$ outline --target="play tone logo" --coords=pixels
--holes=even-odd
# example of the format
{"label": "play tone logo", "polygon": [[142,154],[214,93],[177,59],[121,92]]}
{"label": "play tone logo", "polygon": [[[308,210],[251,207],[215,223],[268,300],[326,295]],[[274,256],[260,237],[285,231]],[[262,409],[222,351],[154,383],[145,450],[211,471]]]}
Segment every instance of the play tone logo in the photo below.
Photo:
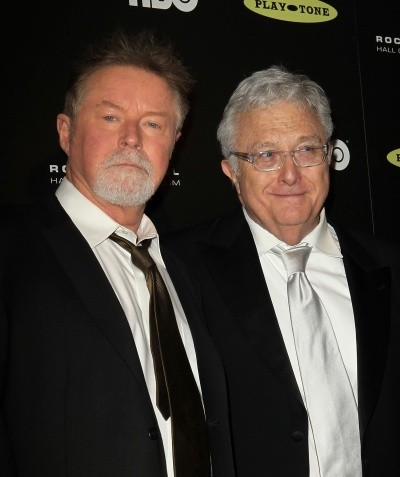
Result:
{"label": "play tone logo", "polygon": [[244,5],[253,12],[273,19],[291,22],[304,23],[318,23],[330,21],[337,17],[338,14],[335,8],[324,2],[316,0],[295,0],[283,1],[261,0],[244,0]]}
{"label": "play tone logo", "polygon": [[388,153],[387,158],[387,159],[391,164],[395,166],[400,167],[400,148],[398,148]]}

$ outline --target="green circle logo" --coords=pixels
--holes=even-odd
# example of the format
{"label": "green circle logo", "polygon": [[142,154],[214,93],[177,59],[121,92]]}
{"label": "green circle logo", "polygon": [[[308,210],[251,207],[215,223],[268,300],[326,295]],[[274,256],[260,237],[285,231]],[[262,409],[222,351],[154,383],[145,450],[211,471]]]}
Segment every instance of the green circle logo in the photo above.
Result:
{"label": "green circle logo", "polygon": [[400,167],[400,148],[398,148],[388,153],[387,158],[388,161],[393,165]]}
{"label": "green circle logo", "polygon": [[289,0],[288,2],[282,1],[260,0],[244,0],[244,5],[253,12],[273,19],[291,22],[304,23],[318,23],[330,21],[337,17],[338,14],[335,8],[324,2],[316,0]]}

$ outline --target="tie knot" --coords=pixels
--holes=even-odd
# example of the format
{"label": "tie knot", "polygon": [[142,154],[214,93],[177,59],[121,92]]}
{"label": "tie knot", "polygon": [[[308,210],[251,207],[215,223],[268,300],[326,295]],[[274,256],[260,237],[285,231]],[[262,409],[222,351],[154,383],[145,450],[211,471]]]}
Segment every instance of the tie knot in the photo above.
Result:
{"label": "tie knot", "polygon": [[288,277],[297,272],[305,272],[305,268],[311,251],[311,246],[297,246],[289,249],[285,251],[282,251],[280,255],[283,263],[286,269]]}
{"label": "tie knot", "polygon": [[144,273],[153,265],[154,265],[154,261],[149,254],[148,249],[151,239],[142,240],[141,245],[136,246],[128,240],[121,237],[114,233],[108,237],[130,253],[132,262],[136,266]]}

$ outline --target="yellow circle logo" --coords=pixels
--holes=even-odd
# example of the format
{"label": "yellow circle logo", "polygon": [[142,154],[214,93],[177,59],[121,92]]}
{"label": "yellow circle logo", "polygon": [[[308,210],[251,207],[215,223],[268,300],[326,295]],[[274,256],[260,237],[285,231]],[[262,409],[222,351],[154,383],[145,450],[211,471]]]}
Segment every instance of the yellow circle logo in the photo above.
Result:
{"label": "yellow circle logo", "polygon": [[387,156],[387,160],[392,164],[398,167],[400,167],[400,148],[399,148],[390,152]]}
{"label": "yellow circle logo", "polygon": [[256,13],[271,18],[290,22],[305,23],[317,23],[330,21],[337,17],[338,14],[335,8],[324,2],[316,0],[289,0],[288,2],[282,1],[260,0],[244,0],[244,4],[247,8]]}

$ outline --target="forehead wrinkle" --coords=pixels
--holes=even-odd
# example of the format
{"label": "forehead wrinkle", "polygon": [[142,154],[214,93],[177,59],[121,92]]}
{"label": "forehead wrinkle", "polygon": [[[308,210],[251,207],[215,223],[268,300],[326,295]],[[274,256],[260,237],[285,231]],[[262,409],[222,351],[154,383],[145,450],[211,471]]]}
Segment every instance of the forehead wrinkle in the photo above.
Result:
{"label": "forehead wrinkle", "polygon": [[99,108],[104,107],[102,106],[108,107],[122,111],[125,111],[125,108],[122,106],[112,102],[113,101],[105,100],[100,101],[102,102],[96,103],[96,107]]}

